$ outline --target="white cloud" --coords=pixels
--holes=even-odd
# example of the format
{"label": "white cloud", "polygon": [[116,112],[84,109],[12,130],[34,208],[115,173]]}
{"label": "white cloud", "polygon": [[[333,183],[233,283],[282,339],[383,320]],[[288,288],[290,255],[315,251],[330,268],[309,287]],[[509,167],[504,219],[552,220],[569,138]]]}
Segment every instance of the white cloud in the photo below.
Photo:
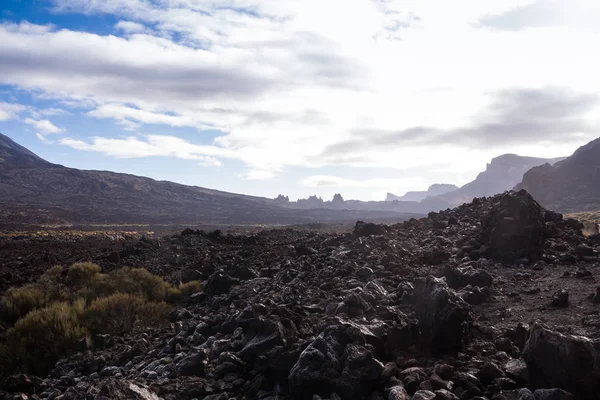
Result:
{"label": "white cloud", "polygon": [[0,121],[5,121],[17,118],[19,114],[27,109],[27,107],[23,105],[19,104],[0,102]]}
{"label": "white cloud", "polygon": [[55,125],[49,120],[36,120],[31,118],[27,118],[23,121],[27,124],[33,126],[37,134],[44,136],[45,135],[61,133],[65,130]]}
{"label": "white cloud", "polygon": [[134,33],[141,33],[145,31],[146,31],[146,29],[144,25],[131,21],[120,21],[116,24],[115,25],[115,29],[118,30],[131,34]]}
{"label": "white cloud", "polygon": [[136,137],[116,138],[112,138],[94,137],[90,142],[69,138],[64,138],[59,141],[60,144],[80,150],[102,153],[102,154],[121,158],[168,157],[174,157],[183,159],[196,160],[216,166],[220,165],[217,157],[233,158],[235,154],[229,150],[213,146],[195,145],[183,139],[171,136],[161,135],[146,135],[141,139]]}

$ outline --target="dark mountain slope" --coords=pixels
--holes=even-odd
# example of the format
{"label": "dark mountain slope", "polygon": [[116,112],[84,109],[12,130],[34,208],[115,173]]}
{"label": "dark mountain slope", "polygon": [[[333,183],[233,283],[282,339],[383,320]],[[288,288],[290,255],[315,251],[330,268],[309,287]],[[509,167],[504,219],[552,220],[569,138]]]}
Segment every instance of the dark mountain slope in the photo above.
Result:
{"label": "dark mountain slope", "polygon": [[322,221],[350,221],[359,218],[403,218],[397,212],[362,212],[323,210],[295,210],[277,205],[270,199],[229,193],[125,174],[102,171],[87,171],[68,168],[45,161],[4,135],[0,135],[0,157],[1,161],[0,176],[0,223],[17,222],[21,223],[64,222],[85,224],[96,223],[111,223],[190,224],[194,223],[227,224],[277,224]]}
{"label": "dark mountain slope", "polygon": [[548,208],[564,211],[583,211],[600,209],[600,138],[599,138],[581,147],[570,157],[554,165],[546,164],[533,168],[525,173],[522,181],[516,188],[528,190],[533,197],[543,205]]}

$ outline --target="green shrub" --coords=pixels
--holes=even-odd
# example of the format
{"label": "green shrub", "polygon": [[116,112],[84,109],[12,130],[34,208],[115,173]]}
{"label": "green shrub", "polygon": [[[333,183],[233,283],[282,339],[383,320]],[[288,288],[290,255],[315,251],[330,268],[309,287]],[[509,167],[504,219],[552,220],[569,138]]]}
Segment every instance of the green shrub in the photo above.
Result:
{"label": "green shrub", "polygon": [[68,270],[67,280],[73,285],[78,288],[83,287],[89,284],[93,278],[95,276],[100,273],[101,269],[99,265],[89,262],[82,263],[76,263],[70,266]]}
{"label": "green shrub", "polygon": [[93,276],[88,285],[80,292],[80,296],[85,298],[89,301],[97,298],[106,297],[116,293],[132,294],[143,298],[150,301],[155,301],[159,302],[168,300],[172,286],[165,281],[160,277],[152,274],[144,268],[122,268],[107,275],[99,274]]}
{"label": "green shrub", "polygon": [[179,285],[179,289],[183,297],[188,297],[195,293],[202,291],[203,287],[201,282],[199,281],[192,281]]}
{"label": "green shrub", "polygon": [[61,279],[63,271],[63,266],[54,266],[48,270],[38,278],[35,286],[44,292],[47,298],[47,304],[50,304],[54,302],[62,302],[70,300],[71,296],[69,288],[64,284],[63,284]]}
{"label": "green shrub", "polygon": [[118,293],[108,297],[95,300],[91,304],[83,313],[83,318],[84,324],[88,327],[90,332],[94,334],[107,333],[115,335],[122,335],[154,325],[165,321],[170,308],[165,302],[150,302],[138,296],[122,293]]}
{"label": "green shrub", "polygon": [[9,288],[0,302],[0,308],[2,311],[3,317],[7,320],[13,322],[25,316],[32,311],[46,306],[48,301],[46,294],[34,284],[28,284],[19,288]]}
{"label": "green shrub", "polygon": [[32,311],[19,321],[7,332],[7,347],[10,351],[15,364],[26,371],[42,376],[48,372],[60,358],[66,357],[75,352],[76,341],[86,336],[87,331],[80,321],[78,315],[78,309],[66,303],[55,303],[47,307]]}

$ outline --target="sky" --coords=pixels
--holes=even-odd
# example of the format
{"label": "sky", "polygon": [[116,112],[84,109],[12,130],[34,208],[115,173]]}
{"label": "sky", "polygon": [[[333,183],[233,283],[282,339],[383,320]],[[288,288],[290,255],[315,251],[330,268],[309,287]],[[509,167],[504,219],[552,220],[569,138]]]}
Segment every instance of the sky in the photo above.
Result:
{"label": "sky", "polygon": [[388,191],[400,195],[409,190],[425,190],[432,183],[465,184],[476,176],[493,157],[507,153],[541,157],[568,156],[577,148],[600,135],[600,23],[600,3],[596,0],[453,0],[2,0],[0,8],[0,131],[47,160],[74,168],[116,171],[239,193],[273,197],[281,193],[295,199],[315,194],[329,200],[337,192],[347,199],[383,200]]}

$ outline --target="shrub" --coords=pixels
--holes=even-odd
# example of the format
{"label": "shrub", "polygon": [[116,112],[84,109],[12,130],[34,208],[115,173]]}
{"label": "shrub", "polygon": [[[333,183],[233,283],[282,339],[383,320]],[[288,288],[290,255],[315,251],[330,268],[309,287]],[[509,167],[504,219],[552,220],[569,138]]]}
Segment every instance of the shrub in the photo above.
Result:
{"label": "shrub", "polygon": [[202,283],[198,281],[192,281],[179,285],[179,289],[183,297],[188,297],[195,293],[196,293],[200,292],[203,288]]}
{"label": "shrub", "polygon": [[67,278],[69,282],[76,287],[80,288],[85,286],[89,284],[95,275],[99,274],[101,270],[100,266],[96,264],[89,262],[83,263],[76,263],[70,266],[68,270]]}
{"label": "shrub", "polygon": [[90,301],[94,299],[109,296],[116,293],[132,294],[143,298],[150,301],[165,301],[169,299],[169,294],[172,286],[165,281],[160,277],[152,274],[145,269],[141,268],[134,269],[130,268],[122,268],[108,275],[98,274],[93,276],[87,287],[80,292],[80,295]]}
{"label": "shrub", "polygon": [[91,304],[83,313],[83,320],[85,324],[93,334],[106,333],[118,335],[122,335],[154,325],[166,320],[166,317],[171,308],[165,303],[150,302],[138,296],[122,293],[118,293],[108,297],[95,300]]}
{"label": "shrub", "polygon": [[0,306],[4,318],[12,322],[13,322],[25,316],[32,311],[46,306],[48,301],[46,294],[34,284],[29,284],[19,288],[12,288],[8,289],[1,301]]}
{"label": "shrub", "polygon": [[35,285],[38,288],[44,292],[47,298],[47,304],[51,304],[53,302],[62,302],[70,300],[71,296],[69,290],[61,281],[63,266],[54,266],[41,275]]}
{"label": "shrub", "polygon": [[76,341],[86,336],[87,332],[84,326],[80,323],[76,308],[66,303],[55,303],[47,307],[32,311],[19,321],[7,332],[7,346],[15,364],[27,371],[43,376],[53,367],[56,361],[75,352]]}

